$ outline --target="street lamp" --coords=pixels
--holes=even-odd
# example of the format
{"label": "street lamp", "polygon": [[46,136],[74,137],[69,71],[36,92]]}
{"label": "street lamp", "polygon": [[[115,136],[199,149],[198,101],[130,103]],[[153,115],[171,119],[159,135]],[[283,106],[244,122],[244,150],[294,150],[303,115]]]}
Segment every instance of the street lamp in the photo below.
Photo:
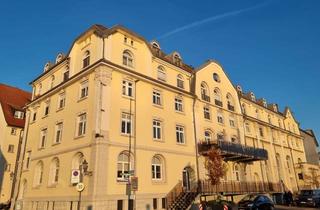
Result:
{"label": "street lamp", "polygon": [[81,166],[80,164],[80,178],[81,178],[79,183],[76,186],[76,188],[79,193],[79,199],[78,203],[77,210],[80,210],[81,200],[81,194],[84,189],[84,183],[80,182],[83,181],[82,178],[82,177],[87,176],[92,176],[92,171],[88,171],[88,163],[85,159],[82,162]]}

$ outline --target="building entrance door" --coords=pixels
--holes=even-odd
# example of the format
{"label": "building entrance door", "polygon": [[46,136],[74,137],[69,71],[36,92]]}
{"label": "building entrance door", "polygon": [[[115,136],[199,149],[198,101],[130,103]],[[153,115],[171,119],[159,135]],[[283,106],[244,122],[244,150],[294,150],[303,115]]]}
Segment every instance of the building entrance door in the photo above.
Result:
{"label": "building entrance door", "polygon": [[186,191],[190,191],[190,173],[188,169],[186,167],[183,171],[183,186]]}

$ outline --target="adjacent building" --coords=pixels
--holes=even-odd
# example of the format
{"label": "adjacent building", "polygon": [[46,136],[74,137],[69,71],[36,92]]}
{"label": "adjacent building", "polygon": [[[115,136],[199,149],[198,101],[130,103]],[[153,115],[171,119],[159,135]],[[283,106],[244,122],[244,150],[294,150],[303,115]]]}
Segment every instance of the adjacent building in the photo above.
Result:
{"label": "adjacent building", "polygon": [[12,187],[15,182],[16,166],[16,161],[20,153],[20,147],[22,139],[24,129],[25,121],[25,105],[30,102],[31,98],[31,94],[23,90],[3,84],[0,84],[0,150],[0,194],[0,203],[9,203],[12,195]]}
{"label": "adjacent building", "polygon": [[[116,209],[161,209],[174,208],[180,191],[188,191],[188,203],[198,195],[198,181],[207,179],[204,164],[207,153],[211,148],[219,148],[227,164],[228,170],[222,182],[233,183],[254,182],[258,187],[260,183],[280,183],[283,189],[298,190],[298,177],[294,164],[305,161],[305,153],[298,124],[288,107],[282,114],[275,103],[271,105],[262,100],[256,100],[253,93],[247,94],[233,84],[219,63],[211,60],[196,69],[184,63],[181,55],[177,51],[166,55],[156,41],[147,42],[144,38],[121,26],[109,28],[99,25],[94,25],[75,39],[67,55],[59,53],[54,62],[47,62],[41,74],[30,83],[33,89],[31,102],[27,105],[26,124],[28,128],[24,134],[14,198],[16,209],[78,209]],[[81,181],[85,186],[80,198],[75,186]],[[209,185],[203,185],[205,193],[213,192]],[[270,189],[262,187],[263,192]]]}

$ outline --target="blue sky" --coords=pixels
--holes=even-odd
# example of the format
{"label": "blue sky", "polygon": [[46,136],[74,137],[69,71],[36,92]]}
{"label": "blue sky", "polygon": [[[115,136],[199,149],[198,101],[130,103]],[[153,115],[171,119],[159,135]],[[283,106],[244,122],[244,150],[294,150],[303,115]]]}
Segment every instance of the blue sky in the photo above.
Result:
{"label": "blue sky", "polygon": [[196,67],[200,65],[208,59],[215,59],[220,62],[232,80],[234,84],[241,84],[244,90],[253,90],[257,96],[266,98],[268,102],[277,102],[283,109],[287,104],[291,107],[302,128],[312,128],[320,136],[320,93],[320,61],[320,0],[227,0],[223,1],[213,0],[204,1],[180,0],[169,0],[153,1],[139,0],[131,1],[119,0],[115,1],[93,0],[20,1],[4,0],[0,8],[0,49],[1,73],[0,82],[10,84],[25,89],[30,90],[28,83],[42,72],[43,65],[49,60],[54,60],[58,52],[67,52],[74,38],[96,22],[109,27],[117,24],[121,24],[144,36],[147,40],[158,39],[163,50],[168,53],[174,50],[179,51],[185,62]]}

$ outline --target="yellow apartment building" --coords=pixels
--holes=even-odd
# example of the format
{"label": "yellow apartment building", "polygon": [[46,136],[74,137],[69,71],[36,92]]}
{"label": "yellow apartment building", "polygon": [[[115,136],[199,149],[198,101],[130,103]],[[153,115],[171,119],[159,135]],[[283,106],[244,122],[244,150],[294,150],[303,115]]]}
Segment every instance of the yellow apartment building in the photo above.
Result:
{"label": "yellow apartment building", "polygon": [[244,93],[241,87],[237,85],[244,120],[245,144],[264,149],[268,151],[268,158],[269,159],[251,164],[248,169],[255,179],[260,181],[275,182],[279,182],[283,183],[283,189],[288,190],[295,191],[299,190],[299,184],[298,175],[295,168],[296,164],[301,162],[305,162],[306,158],[304,149],[302,136],[301,136],[298,123],[293,116],[289,107],[285,108],[284,113],[280,112],[277,104],[268,104],[265,98],[258,99],[253,92]]}
{"label": "yellow apartment building", "polygon": [[10,202],[12,191],[12,187],[15,182],[16,166],[16,162],[17,158],[20,153],[20,147],[22,139],[25,121],[25,113],[24,106],[31,101],[31,94],[27,92],[20,89],[3,84],[0,84],[0,151],[0,182],[1,186],[0,191],[0,202],[5,204]]}
{"label": "yellow apartment building", "polygon": [[[177,51],[166,55],[156,41],[147,42],[144,38],[121,26],[109,28],[99,25],[94,25],[76,38],[67,54],[58,54],[54,62],[47,62],[41,74],[30,83],[33,89],[32,100],[27,106],[26,119],[27,129],[24,135],[13,200],[15,209],[33,210],[52,209],[92,209],[105,210],[139,209],[173,209],[179,206],[178,195],[184,192],[188,200],[181,200],[187,205],[194,200],[199,193],[198,181],[207,179],[204,164],[206,153],[210,148],[220,148],[228,169],[223,181],[236,183],[247,182],[283,182],[285,187],[292,190],[297,188],[297,179],[293,164],[306,159],[298,126],[289,109],[283,113],[248,97],[238,88],[233,85],[220,64],[214,61],[209,61],[196,69],[184,63],[181,56]],[[259,136],[260,126],[263,130],[263,136]],[[206,185],[207,192],[212,192],[210,186]],[[286,169],[290,170],[289,176],[285,176]],[[245,129],[248,123],[251,131]],[[255,110],[259,110],[259,118],[256,114]],[[269,114],[272,121],[268,121]],[[82,188],[78,183],[83,183]]]}

